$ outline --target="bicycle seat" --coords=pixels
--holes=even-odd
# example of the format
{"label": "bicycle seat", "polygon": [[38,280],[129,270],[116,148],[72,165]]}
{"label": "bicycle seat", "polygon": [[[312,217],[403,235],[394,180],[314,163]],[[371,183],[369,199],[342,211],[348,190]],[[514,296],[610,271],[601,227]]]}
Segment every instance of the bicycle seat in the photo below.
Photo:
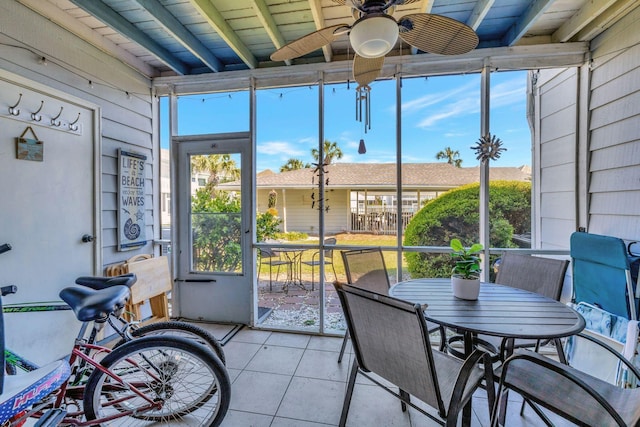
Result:
{"label": "bicycle seat", "polygon": [[95,290],[87,287],[79,286],[73,286],[65,288],[59,293],[60,298],[70,306],[74,312],[78,320],[83,321],[103,321],[107,319],[109,314],[119,309],[123,308],[130,296],[130,291],[127,286],[117,285],[101,290]]}
{"label": "bicycle seat", "polygon": [[95,290],[105,289],[113,286],[122,285],[126,286],[130,288],[137,282],[137,276],[133,273],[130,273],[112,277],[86,276],[78,277],[75,281],[76,284],[88,287]]}

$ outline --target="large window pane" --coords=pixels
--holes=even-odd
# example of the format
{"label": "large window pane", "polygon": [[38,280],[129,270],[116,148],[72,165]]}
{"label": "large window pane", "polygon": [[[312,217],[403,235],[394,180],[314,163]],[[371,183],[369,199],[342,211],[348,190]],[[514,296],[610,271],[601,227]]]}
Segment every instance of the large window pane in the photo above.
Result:
{"label": "large window pane", "polygon": [[318,261],[320,196],[317,171],[313,163],[319,163],[313,154],[318,151],[318,86],[258,90],[256,94],[257,110],[256,152],[257,240],[260,245],[258,270],[259,274],[258,287],[259,323],[263,327],[318,332],[320,328],[319,301],[319,268],[308,264]]}
{"label": "large window pane", "polygon": [[[477,201],[463,201],[444,208],[435,201],[446,192],[461,185],[479,181],[479,164],[471,147],[480,134],[480,75],[440,76],[425,78],[404,79],[402,87],[402,164],[403,186],[403,213],[406,223],[406,230],[403,241],[406,246],[447,248],[451,238],[456,237],[466,241],[477,239],[478,233],[479,206]],[[451,257],[445,253],[405,252],[403,259],[403,278],[432,277],[450,277]]]}
{"label": "large window pane", "polygon": [[217,133],[240,132],[248,131],[250,126],[249,115],[249,91],[240,91],[238,92],[223,92],[180,96],[177,101],[178,109],[178,135],[208,134]]}

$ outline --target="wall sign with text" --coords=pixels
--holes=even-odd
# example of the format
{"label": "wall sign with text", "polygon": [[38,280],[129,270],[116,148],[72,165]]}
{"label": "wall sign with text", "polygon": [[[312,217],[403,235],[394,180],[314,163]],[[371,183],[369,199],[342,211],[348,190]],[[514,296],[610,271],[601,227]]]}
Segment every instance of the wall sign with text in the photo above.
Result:
{"label": "wall sign with text", "polygon": [[134,249],[146,244],[145,227],[145,169],[146,155],[125,151],[118,149],[118,160],[119,164],[118,171],[118,249],[122,251]]}

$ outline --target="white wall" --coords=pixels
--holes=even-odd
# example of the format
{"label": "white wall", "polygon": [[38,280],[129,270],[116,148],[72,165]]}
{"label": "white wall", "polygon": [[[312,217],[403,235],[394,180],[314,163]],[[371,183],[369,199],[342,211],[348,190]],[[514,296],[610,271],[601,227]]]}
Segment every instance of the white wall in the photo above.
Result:
{"label": "white wall", "polygon": [[591,87],[589,111],[591,119],[589,153],[589,193],[590,197],[588,231],[593,233],[611,235],[627,240],[640,240],[640,53],[640,9],[636,8],[613,27],[592,42]]}
{"label": "white wall", "polygon": [[591,42],[591,61],[582,68],[570,69],[542,70],[537,81],[535,150],[534,183],[540,190],[535,218],[537,233],[542,248],[569,248],[569,235],[582,226],[592,233],[615,236],[629,241],[640,240],[640,115],[640,33],[637,29],[640,22],[640,9],[636,9]]}
{"label": "white wall", "polygon": [[537,84],[535,94],[536,118],[534,134],[534,166],[533,183],[534,205],[537,213],[534,217],[535,243],[538,248],[551,249],[568,249],[569,235],[575,230],[576,214],[576,174],[576,148],[578,141],[577,123],[578,117],[578,68],[556,70],[543,70],[530,76],[537,75]]}
{"label": "white wall", "polygon": [[[101,219],[102,229],[97,232],[100,241],[98,275],[103,273],[102,266],[127,259],[136,253],[153,251],[151,243],[134,252],[117,252],[117,200],[117,149],[122,148],[147,155],[146,180],[146,234],[149,241],[158,233],[158,219],[153,215],[156,202],[153,195],[159,193],[159,183],[154,180],[158,144],[153,132],[156,103],[150,92],[150,80],[114,58],[84,42],[74,35],[15,1],[2,1],[0,5],[0,68],[54,91],[64,93],[98,107],[103,117],[97,125],[99,129],[98,140],[94,141],[97,151],[101,153],[98,170],[102,171],[96,181],[101,189],[96,214]],[[65,335],[77,330],[68,328],[65,320],[58,324],[50,321],[41,323],[39,329],[42,336],[64,340]],[[40,271],[41,279],[39,283],[30,285],[48,295],[47,288],[63,286],[53,280],[56,271]],[[91,180],[92,164],[60,164],[60,168],[86,168],[86,179]],[[33,221],[46,220],[46,206],[41,209],[23,213],[34,217]],[[53,250],[48,254],[62,266],[65,262],[66,253]],[[0,212],[0,222],[6,227],[2,212],[11,207],[11,200],[3,200]],[[47,354],[39,354],[33,361],[43,362]],[[16,267],[3,264],[3,273]],[[34,316],[20,322],[38,322]],[[16,186],[15,198],[20,197],[20,187]],[[67,341],[63,344],[69,349],[72,341]],[[33,342],[29,344],[35,349],[39,343]],[[38,260],[33,260],[36,270]],[[79,232],[70,228],[69,233]],[[46,65],[40,60],[46,57]],[[20,182],[20,177],[16,175],[16,182]],[[50,224],[59,228],[62,224]],[[87,268],[92,272],[94,265]],[[82,270],[78,275],[88,273]],[[17,298],[10,302],[19,302]]]}

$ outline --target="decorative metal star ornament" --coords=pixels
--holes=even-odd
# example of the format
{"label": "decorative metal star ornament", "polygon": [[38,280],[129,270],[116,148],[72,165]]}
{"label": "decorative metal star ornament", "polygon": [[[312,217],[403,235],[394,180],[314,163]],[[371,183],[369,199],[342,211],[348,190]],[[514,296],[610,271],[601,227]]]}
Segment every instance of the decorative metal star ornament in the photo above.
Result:
{"label": "decorative metal star ornament", "polygon": [[502,147],[502,141],[494,135],[493,136],[489,133],[484,136],[480,138],[477,142],[475,146],[470,147],[475,151],[477,159],[482,161],[491,160],[497,160],[500,156],[503,151],[507,149]]}

